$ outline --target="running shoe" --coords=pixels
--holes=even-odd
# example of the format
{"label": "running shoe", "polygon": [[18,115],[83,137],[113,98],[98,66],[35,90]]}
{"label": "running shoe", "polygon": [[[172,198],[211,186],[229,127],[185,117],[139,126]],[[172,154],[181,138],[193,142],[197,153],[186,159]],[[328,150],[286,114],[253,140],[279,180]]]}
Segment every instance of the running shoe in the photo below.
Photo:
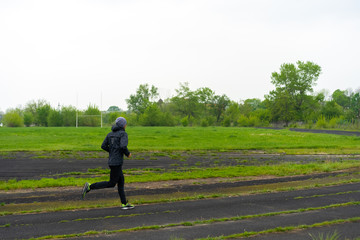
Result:
{"label": "running shoe", "polygon": [[123,210],[127,210],[135,208],[133,207],[135,206],[129,203],[125,204],[122,204],[121,209]]}
{"label": "running shoe", "polygon": [[84,199],[86,194],[90,191],[90,185],[87,181],[84,185],[82,192],[82,194],[81,198]]}

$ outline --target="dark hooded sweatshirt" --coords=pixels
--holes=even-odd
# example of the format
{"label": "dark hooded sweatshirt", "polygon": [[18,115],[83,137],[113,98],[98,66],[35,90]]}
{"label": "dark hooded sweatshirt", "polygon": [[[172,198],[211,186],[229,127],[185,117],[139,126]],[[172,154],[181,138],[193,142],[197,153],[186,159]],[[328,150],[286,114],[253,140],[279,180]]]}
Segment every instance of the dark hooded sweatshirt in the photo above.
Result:
{"label": "dark hooded sweatshirt", "polygon": [[116,124],[112,126],[112,132],[109,133],[106,137],[101,146],[101,148],[109,153],[108,165],[111,166],[120,166],[123,164],[124,154],[128,157],[130,153],[127,147],[128,143],[128,136],[124,128],[120,127]]}

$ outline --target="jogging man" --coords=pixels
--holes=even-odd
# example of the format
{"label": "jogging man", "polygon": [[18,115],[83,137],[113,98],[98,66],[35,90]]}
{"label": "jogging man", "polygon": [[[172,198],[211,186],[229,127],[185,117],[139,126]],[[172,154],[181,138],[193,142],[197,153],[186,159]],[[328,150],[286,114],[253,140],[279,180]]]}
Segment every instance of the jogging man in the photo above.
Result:
{"label": "jogging man", "polygon": [[101,148],[109,153],[108,163],[110,170],[110,180],[108,181],[94,183],[90,185],[90,184],[86,182],[83,188],[82,195],[82,199],[84,199],[86,194],[91,190],[115,187],[116,183],[118,186],[118,191],[120,199],[122,204],[121,209],[125,210],[134,208],[134,206],[127,202],[124,189],[124,177],[122,169],[124,155],[130,158],[131,154],[127,148],[128,142],[128,136],[125,130],[127,123],[126,118],[120,117],[115,120],[115,125],[113,125],[110,133],[106,137],[101,146]]}

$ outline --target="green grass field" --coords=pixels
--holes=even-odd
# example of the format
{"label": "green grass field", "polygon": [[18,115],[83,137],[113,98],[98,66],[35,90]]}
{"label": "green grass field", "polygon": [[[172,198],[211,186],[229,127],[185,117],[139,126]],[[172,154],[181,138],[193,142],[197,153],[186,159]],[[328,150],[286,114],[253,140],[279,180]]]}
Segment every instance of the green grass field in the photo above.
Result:
{"label": "green grass field", "polygon": [[[218,150],[222,151],[241,150],[262,150],[268,152],[284,152],[290,154],[325,153],[336,154],[360,154],[360,138],[353,136],[344,136],[328,134],[320,134],[293,132],[285,129],[281,130],[258,129],[252,128],[196,127],[192,128],[174,127],[128,127],[127,130],[129,137],[129,149],[133,151],[143,151],[210,150]],[[54,151],[59,150],[82,151],[101,151],[100,146],[106,135],[110,130],[109,128],[52,128],[0,128],[0,152],[9,151]]]}

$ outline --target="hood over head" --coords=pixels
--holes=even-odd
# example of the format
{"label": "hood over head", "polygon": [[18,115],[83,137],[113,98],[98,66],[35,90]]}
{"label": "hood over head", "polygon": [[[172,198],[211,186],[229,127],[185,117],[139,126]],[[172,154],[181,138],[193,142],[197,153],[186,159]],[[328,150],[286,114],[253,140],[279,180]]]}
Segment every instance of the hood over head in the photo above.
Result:
{"label": "hood over head", "polygon": [[121,128],[125,128],[125,127],[127,123],[126,119],[123,117],[118,117],[115,122],[117,126]]}

